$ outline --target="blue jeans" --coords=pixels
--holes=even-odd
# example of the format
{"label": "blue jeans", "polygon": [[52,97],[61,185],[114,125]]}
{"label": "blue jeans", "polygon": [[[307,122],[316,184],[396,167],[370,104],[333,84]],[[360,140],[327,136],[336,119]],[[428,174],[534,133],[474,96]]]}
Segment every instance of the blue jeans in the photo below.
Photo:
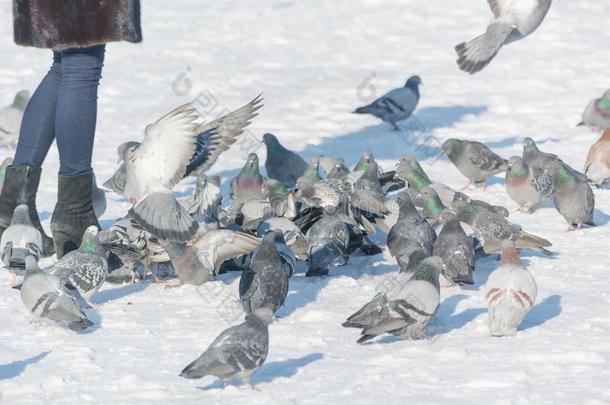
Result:
{"label": "blue jeans", "polygon": [[49,71],[37,88],[28,104],[24,114],[17,148],[13,165],[17,166],[25,164],[40,168],[54,139],[56,139],[60,160],[59,175],[75,175],[90,171],[97,115],[97,93],[103,65],[105,44],[86,48],[77,48],[53,52],[53,63]]}

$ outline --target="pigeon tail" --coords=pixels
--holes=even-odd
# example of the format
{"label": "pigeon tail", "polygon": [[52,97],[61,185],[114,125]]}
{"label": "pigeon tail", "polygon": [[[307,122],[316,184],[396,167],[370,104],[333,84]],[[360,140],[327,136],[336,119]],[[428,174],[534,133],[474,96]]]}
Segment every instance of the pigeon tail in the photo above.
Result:
{"label": "pigeon tail", "polygon": [[373,112],[373,108],[371,105],[367,105],[367,106],[360,107],[353,111],[353,113],[358,114],[370,114]]}

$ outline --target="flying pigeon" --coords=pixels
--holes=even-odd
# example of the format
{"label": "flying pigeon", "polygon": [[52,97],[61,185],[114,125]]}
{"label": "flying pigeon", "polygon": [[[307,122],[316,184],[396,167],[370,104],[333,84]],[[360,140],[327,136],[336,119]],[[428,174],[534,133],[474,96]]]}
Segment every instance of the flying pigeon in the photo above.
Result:
{"label": "flying pigeon", "polygon": [[12,274],[11,286],[15,286],[16,282],[16,276],[21,276],[24,274],[26,257],[31,256],[37,261],[40,259],[43,249],[43,241],[41,233],[32,225],[29,214],[29,209],[27,205],[21,204],[15,208],[12,218],[11,224],[2,234],[0,241],[0,256],[4,265]]}
{"label": "flying pigeon", "polygon": [[30,97],[30,93],[26,90],[21,90],[16,94],[13,102],[10,106],[0,109],[0,146],[6,147],[11,145],[19,135],[22,119]]}
{"label": "flying pigeon", "polygon": [[266,145],[267,155],[265,165],[268,177],[280,181],[286,187],[290,189],[295,185],[297,180],[304,174],[308,166],[301,156],[289,150],[282,146],[276,136],[268,133],[263,136],[263,141]]}
{"label": "flying pigeon", "polygon": [[605,183],[610,183],[610,126],[590,149],[585,164],[585,174],[590,181],[599,186]]}
{"label": "flying pigeon", "polygon": [[607,90],[601,98],[595,99],[588,104],[583,114],[581,123],[578,126],[584,125],[603,130],[610,128],[610,90]]}
{"label": "flying pigeon", "polygon": [[6,157],[2,162],[2,164],[0,164],[0,193],[2,191],[6,175],[6,169],[12,164],[13,160],[12,158],[8,157]]}
{"label": "flying pigeon", "polygon": [[33,315],[37,319],[44,318],[59,322],[66,321],[70,329],[76,332],[80,332],[88,328],[93,325],[79,304],[82,299],[77,291],[70,286],[65,285],[60,279],[53,275],[45,273],[39,268],[35,258],[32,255],[25,258],[26,266],[26,270],[23,282],[21,288],[21,298],[26,307]]}
{"label": "flying pigeon", "polygon": [[462,71],[472,74],[479,72],[489,64],[503,46],[522,39],[531,34],[540,26],[550,7],[552,0],[487,0],[495,17],[488,26],[484,34],[466,43],[461,43],[455,47],[458,57],[457,63]]}
{"label": "flying pigeon", "polygon": [[411,116],[417,105],[420,97],[419,87],[422,83],[420,76],[411,76],[407,81],[404,87],[393,90],[374,101],[370,104],[366,106],[358,108],[354,112],[358,114],[370,114],[378,118],[387,123],[391,124],[395,130],[399,130],[398,122],[407,119]]}
{"label": "flying pigeon", "polygon": [[452,209],[460,221],[469,225],[475,230],[475,236],[483,243],[485,252],[489,254],[501,251],[502,240],[514,240],[517,248],[524,249],[529,249],[540,252],[547,255],[551,254],[546,248],[553,245],[547,240],[542,238],[528,233],[522,230],[520,226],[510,223],[503,215],[484,209],[478,209],[473,205],[467,201],[457,200],[452,205]]}
{"label": "flying pigeon", "polygon": [[547,202],[551,200],[553,191],[553,177],[541,169],[534,167],[530,168],[521,157],[514,156],[509,159],[509,166],[506,173],[506,187],[509,197],[519,205],[519,210],[526,213],[533,213]]}
{"label": "flying pigeon", "polygon": [[400,267],[401,272],[413,273],[422,260],[431,256],[436,235],[433,229],[422,217],[417,210],[407,192],[402,192],[399,196],[397,200],[399,207],[399,217],[397,223],[393,226],[388,234],[387,243],[390,253],[397,261]]}
{"label": "flying pigeon", "polygon": [[[254,252],[252,256],[249,268],[243,271],[239,283],[239,293],[241,302],[245,312],[249,314],[259,308],[267,307],[271,309],[275,312],[283,305],[288,293],[289,283],[289,279],[294,268],[284,261],[282,259],[275,244],[276,234],[273,230],[264,235],[261,245]],[[294,266],[294,260],[291,265]],[[282,237],[280,232],[278,235]]]}
{"label": "flying pigeon", "polygon": [[433,255],[441,258],[445,265],[443,272],[446,278],[452,282],[459,284],[474,284],[473,279],[473,272],[475,268],[475,250],[472,238],[465,233],[457,217],[450,211],[444,210],[441,214],[439,219],[443,225],[442,229],[439,233],[433,247]]}
{"label": "flying pigeon", "polygon": [[99,289],[104,282],[108,271],[107,255],[98,238],[98,230],[97,226],[90,226],[85,232],[79,249],[70,252],[62,257],[55,265],[51,271],[52,274],[58,278],[64,283],[73,286],[82,296],[89,305],[93,306],[90,302],[91,298]]}
{"label": "flying pigeon", "polygon": [[587,179],[583,174],[576,171],[561,161],[552,161],[550,160],[545,163],[545,168],[553,177],[554,188],[553,189],[553,200],[555,207],[569,224],[568,231],[576,229],[580,229],[582,225],[596,226],[593,220],[593,216],[595,205],[595,196]]}
{"label": "flying pigeon", "polygon": [[334,263],[339,259],[344,257],[349,245],[349,232],[347,226],[338,212],[337,208],[332,206],[327,206],[324,209],[322,218],[317,221],[306,233],[307,241],[309,246],[308,259],[308,268],[307,277],[323,276],[328,275],[328,266]]}
{"label": "flying pigeon", "polygon": [[492,272],[483,288],[483,294],[488,306],[489,316],[489,328],[491,336],[515,336],[518,327],[535,303],[537,292],[537,288],[533,275],[523,266],[516,249],[511,241],[504,241],[500,266]]}
{"label": "flying pigeon", "polygon": [[504,172],[508,166],[508,161],[499,156],[493,152],[485,145],[479,142],[470,141],[451,138],[444,142],[442,146],[443,150],[449,159],[470,182],[476,186],[485,185],[486,180],[498,173]]}
{"label": "flying pigeon", "polygon": [[268,325],[273,321],[273,311],[268,308],[260,308],[247,316],[245,322],[239,325],[231,327],[221,333],[201,356],[190,364],[181,372],[180,376],[189,379],[196,379],[211,375],[220,378],[223,384],[233,379],[239,379],[244,383],[250,384],[250,377],[265,361],[267,356],[269,340]]}
{"label": "flying pigeon", "polygon": [[424,337],[426,327],[437,311],[440,301],[440,290],[439,277],[444,265],[441,258],[435,256],[424,259],[417,267],[413,275],[399,274],[395,279],[390,291],[381,292],[362,308],[350,317],[342,326],[347,327],[362,328],[361,336],[357,342],[363,343],[383,334],[388,333],[404,339],[415,339]]}

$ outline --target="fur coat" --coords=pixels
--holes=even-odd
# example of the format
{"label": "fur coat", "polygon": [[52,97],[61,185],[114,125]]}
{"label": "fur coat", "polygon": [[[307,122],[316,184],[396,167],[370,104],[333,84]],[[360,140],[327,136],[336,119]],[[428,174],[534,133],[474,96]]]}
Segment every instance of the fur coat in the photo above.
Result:
{"label": "fur coat", "polygon": [[13,0],[14,28],[14,40],[19,45],[60,50],[70,48],[86,47],[118,41],[141,42],[142,38],[140,19],[140,0]]}

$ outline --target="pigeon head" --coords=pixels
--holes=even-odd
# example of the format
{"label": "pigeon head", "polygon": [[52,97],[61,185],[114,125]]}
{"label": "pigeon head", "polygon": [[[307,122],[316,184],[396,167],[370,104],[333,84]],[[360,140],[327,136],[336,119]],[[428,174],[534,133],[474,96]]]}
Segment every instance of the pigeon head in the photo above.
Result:
{"label": "pigeon head", "polygon": [[421,189],[417,195],[417,202],[421,201],[422,204],[426,213],[435,217],[439,216],[444,209],[445,209],[438,194],[432,187],[426,186]]}
{"label": "pigeon head", "polygon": [[432,183],[423,170],[414,170],[412,166],[408,164],[404,163],[400,163],[396,170],[396,176],[408,183],[409,187],[414,189],[417,191],[426,186]]}
{"label": "pigeon head", "polygon": [[451,160],[453,159],[461,153],[462,147],[462,141],[458,139],[452,138],[450,138],[443,143],[442,148],[445,153],[449,158]]}
{"label": "pigeon head", "polygon": [[16,108],[21,110],[25,110],[25,108],[27,105],[30,98],[30,92],[27,90],[22,90],[17,93],[16,93],[12,106]]}
{"label": "pigeon head", "polygon": [[575,172],[567,165],[560,161],[553,160],[547,159],[549,160],[545,160],[542,166],[545,171],[553,176],[553,180],[555,188],[558,189],[571,184],[575,181]]}
{"label": "pigeon head", "polygon": [[266,233],[262,240],[261,245],[257,249],[253,255],[251,261],[251,265],[252,269],[256,272],[260,270],[265,268],[268,264],[277,262],[279,259],[279,255],[276,248],[275,244],[275,240],[276,236],[275,232],[271,231]]}
{"label": "pigeon head", "polygon": [[528,137],[524,139],[523,144],[523,154],[524,158],[529,155],[536,155],[540,152],[536,144],[532,138]]}
{"label": "pigeon head", "polygon": [[27,205],[25,204],[21,204],[16,207],[13,213],[12,220],[11,224],[17,224],[32,225],[31,220],[29,214],[29,209]]}
{"label": "pigeon head", "polygon": [[412,75],[407,81],[405,85],[405,87],[416,90],[420,85],[424,85],[421,79],[418,75]]}
{"label": "pigeon head", "polygon": [[268,153],[272,154],[281,152],[285,149],[280,143],[278,139],[275,135],[268,133],[267,133],[263,135],[263,142],[265,143]]}
{"label": "pigeon head", "polygon": [[83,236],[82,242],[79,250],[86,253],[97,254],[102,254],[103,250],[99,242],[98,236],[99,230],[97,226],[88,227]]}
{"label": "pigeon head", "polygon": [[441,222],[441,223],[446,224],[456,222],[458,221],[457,217],[454,212],[448,209],[444,209],[446,210],[443,210],[439,218]]}
{"label": "pigeon head", "polygon": [[527,174],[528,168],[526,164],[520,156],[514,156],[509,159],[509,162],[507,172],[507,176],[522,176]]}
{"label": "pigeon head", "polygon": [[429,282],[435,285],[439,285],[439,277],[441,273],[446,266],[441,258],[437,256],[432,256],[423,260],[417,267],[415,271],[412,279],[416,280],[420,280]]}
{"label": "pigeon head", "polygon": [[398,205],[399,209],[399,219],[405,216],[413,213],[417,213],[417,210],[411,198],[408,193],[405,191],[400,193],[397,197],[396,201]]}
{"label": "pigeon head", "polygon": [[516,250],[515,243],[509,239],[502,242],[501,261],[501,265],[513,265],[523,267],[523,265],[518,253],[517,248]]}
{"label": "pigeon head", "polygon": [[476,209],[467,201],[456,200],[452,204],[452,209],[455,214],[460,221],[466,223],[471,224],[474,220],[476,213]]}
{"label": "pigeon head", "polygon": [[243,175],[250,176],[254,176],[258,174],[259,174],[259,160],[258,156],[254,153],[250,153],[248,156],[246,163],[243,168],[240,174]]}
{"label": "pigeon head", "polygon": [[0,181],[3,181],[6,175],[6,171],[7,167],[11,165],[13,160],[9,157],[6,157],[0,166]]}
{"label": "pigeon head", "polygon": [[133,141],[129,141],[131,142],[126,142],[120,145],[119,146],[117,150],[118,159],[118,163],[125,161],[127,161],[131,155],[136,150],[137,150],[141,143]]}
{"label": "pigeon head", "polygon": [[265,306],[264,306],[254,310],[248,317],[252,317],[258,320],[263,323],[263,324],[268,325],[272,323],[274,319],[274,315],[273,310]]}
{"label": "pigeon head", "polygon": [[345,178],[348,174],[347,168],[346,167],[344,163],[340,161],[337,161],[331,171],[328,175],[329,178],[334,179],[341,179]]}
{"label": "pigeon head", "polygon": [[366,170],[369,166],[369,165],[374,159],[373,152],[369,149],[365,149],[362,154],[361,158],[354,169],[354,171],[362,171]]}

